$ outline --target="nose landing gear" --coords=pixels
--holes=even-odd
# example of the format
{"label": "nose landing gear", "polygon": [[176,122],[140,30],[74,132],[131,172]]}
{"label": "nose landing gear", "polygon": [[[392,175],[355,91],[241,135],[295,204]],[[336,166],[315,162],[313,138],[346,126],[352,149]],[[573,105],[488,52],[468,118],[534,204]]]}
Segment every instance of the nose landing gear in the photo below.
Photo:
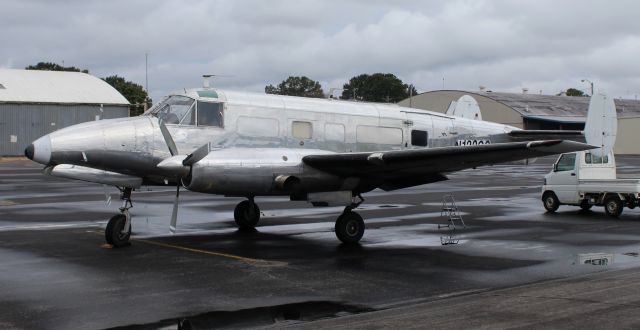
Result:
{"label": "nose landing gear", "polygon": [[130,245],[129,241],[131,233],[131,217],[129,211],[132,206],[131,196],[132,188],[123,188],[121,191],[120,199],[124,201],[121,208],[120,206],[120,214],[117,214],[110,218],[105,230],[105,238],[107,243],[115,247],[122,247]]}

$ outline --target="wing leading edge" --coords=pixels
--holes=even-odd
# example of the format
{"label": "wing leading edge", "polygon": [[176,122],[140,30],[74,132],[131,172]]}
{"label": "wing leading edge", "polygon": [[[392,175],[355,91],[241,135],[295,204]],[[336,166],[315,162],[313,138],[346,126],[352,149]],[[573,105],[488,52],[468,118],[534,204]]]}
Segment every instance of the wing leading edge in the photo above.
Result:
{"label": "wing leading edge", "polygon": [[415,185],[447,179],[441,174],[480,166],[489,165],[568,152],[592,149],[595,147],[583,143],[564,140],[542,140],[544,141],[516,142],[471,146],[462,146],[377,152],[345,153],[322,155],[309,155],[302,158],[305,164],[330,173],[343,176],[368,177],[375,177],[390,182],[389,188],[395,189],[393,182],[405,182],[405,184],[399,184],[398,188],[411,186],[409,181],[415,179]]}

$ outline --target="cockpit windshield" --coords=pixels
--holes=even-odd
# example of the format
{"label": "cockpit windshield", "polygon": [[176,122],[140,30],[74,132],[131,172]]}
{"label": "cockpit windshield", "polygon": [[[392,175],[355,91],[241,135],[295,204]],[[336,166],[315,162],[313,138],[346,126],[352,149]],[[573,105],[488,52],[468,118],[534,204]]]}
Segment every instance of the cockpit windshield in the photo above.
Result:
{"label": "cockpit windshield", "polygon": [[195,102],[194,99],[184,96],[175,95],[167,98],[155,107],[149,111],[150,115],[163,120],[167,124],[178,124],[192,111],[196,110],[192,109]]}

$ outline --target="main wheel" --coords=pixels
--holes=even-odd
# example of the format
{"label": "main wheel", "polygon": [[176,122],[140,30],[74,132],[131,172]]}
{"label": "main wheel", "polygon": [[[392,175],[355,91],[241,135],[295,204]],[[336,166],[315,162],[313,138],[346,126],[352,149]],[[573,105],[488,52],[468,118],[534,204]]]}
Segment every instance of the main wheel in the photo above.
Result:
{"label": "main wheel", "polygon": [[112,245],[116,247],[120,247],[129,245],[129,241],[131,233],[131,225],[128,231],[124,232],[124,229],[126,221],[126,216],[123,214],[116,214],[109,220],[107,226],[105,230],[105,238],[108,244]]}
{"label": "main wheel", "polygon": [[560,204],[558,199],[554,193],[552,192],[546,192],[543,196],[542,198],[543,204],[546,210],[551,213],[555,212],[559,207]]}
{"label": "main wheel", "polygon": [[337,218],[335,225],[335,233],[338,239],[344,243],[349,244],[354,244],[359,242],[363,235],[365,230],[365,226],[364,222],[362,218],[358,213],[352,212],[346,212],[341,215]]}
{"label": "main wheel", "polygon": [[613,217],[618,217],[622,212],[623,208],[623,204],[619,197],[615,195],[608,197],[605,200],[604,205],[606,214]]}
{"label": "main wheel", "polygon": [[234,211],[234,218],[237,225],[240,229],[254,229],[260,218],[260,211],[258,205],[249,201],[241,201],[236,207]]}

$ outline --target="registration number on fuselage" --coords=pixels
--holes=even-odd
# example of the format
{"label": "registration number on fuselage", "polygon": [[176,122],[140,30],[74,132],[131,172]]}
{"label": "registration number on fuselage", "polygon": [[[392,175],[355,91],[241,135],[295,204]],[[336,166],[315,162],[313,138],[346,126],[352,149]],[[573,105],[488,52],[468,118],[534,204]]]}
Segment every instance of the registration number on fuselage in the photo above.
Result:
{"label": "registration number on fuselage", "polygon": [[491,144],[491,141],[489,140],[457,140],[456,142],[456,146],[471,146],[480,145]]}

